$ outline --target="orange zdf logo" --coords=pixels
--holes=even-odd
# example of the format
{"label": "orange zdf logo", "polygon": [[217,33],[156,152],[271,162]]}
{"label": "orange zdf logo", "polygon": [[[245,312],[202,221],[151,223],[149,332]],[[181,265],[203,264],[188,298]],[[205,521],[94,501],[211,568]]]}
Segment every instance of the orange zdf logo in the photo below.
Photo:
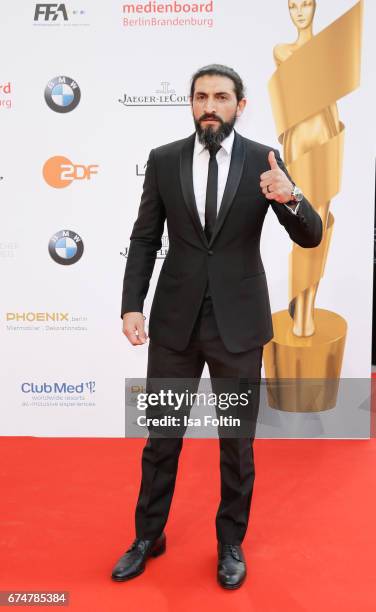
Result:
{"label": "orange zdf logo", "polygon": [[98,170],[98,165],[92,165],[75,164],[67,158],[63,156],[55,156],[48,159],[43,166],[43,176],[45,180],[51,187],[58,188],[64,188],[71,184],[75,180],[90,180],[93,175],[97,174]]}

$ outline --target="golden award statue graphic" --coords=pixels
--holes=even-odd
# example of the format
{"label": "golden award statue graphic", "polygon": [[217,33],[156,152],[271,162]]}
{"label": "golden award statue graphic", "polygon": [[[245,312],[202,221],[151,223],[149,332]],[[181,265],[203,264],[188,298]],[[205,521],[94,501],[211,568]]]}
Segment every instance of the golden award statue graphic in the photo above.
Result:
{"label": "golden award statue graphic", "polygon": [[[273,407],[289,411],[316,411],[328,409],[335,405],[348,325],[339,314],[314,306],[320,280],[323,276],[334,226],[334,215],[329,211],[331,200],[340,191],[345,128],[339,118],[336,101],[359,87],[360,75],[361,29],[363,5],[362,0],[317,35],[313,35],[312,27],[316,6],[316,0],[289,0],[288,4],[290,16],[297,30],[297,40],[293,43],[279,44],[274,47],[273,56],[277,67],[269,82],[269,93],[279,142],[283,145],[284,162],[292,178],[320,215],[323,225],[323,237],[320,245],[314,248],[303,248],[294,243],[289,258],[289,309],[273,313],[274,338],[265,346],[264,359],[266,378],[281,381],[275,387],[268,385],[269,404]],[[282,379],[301,380],[301,385],[283,386]],[[306,379],[315,379],[322,384],[303,386]]]}

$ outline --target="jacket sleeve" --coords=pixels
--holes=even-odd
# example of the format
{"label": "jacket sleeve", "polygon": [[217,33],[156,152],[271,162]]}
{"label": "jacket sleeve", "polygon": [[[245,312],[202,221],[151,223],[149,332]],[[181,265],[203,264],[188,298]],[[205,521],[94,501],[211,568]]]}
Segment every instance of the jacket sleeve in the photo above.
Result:
{"label": "jacket sleeve", "polygon": [[166,215],[165,208],[158,189],[155,162],[155,152],[151,150],[147,163],[142,195],[137,218],[134,224],[130,239],[130,244],[123,282],[121,313],[121,319],[125,312],[143,312],[143,304],[149,288],[150,279],[153,272],[157,252],[162,246],[161,236],[162,237]]}
{"label": "jacket sleeve", "polygon": [[[318,246],[322,238],[322,221],[320,216],[304,196],[300,203],[297,214],[292,214],[287,208],[280,203],[270,199],[270,203],[280,223],[284,226],[292,241],[305,248],[312,248]],[[278,150],[274,149],[276,160],[278,165],[285,173],[291,182],[293,182],[281,158]]]}

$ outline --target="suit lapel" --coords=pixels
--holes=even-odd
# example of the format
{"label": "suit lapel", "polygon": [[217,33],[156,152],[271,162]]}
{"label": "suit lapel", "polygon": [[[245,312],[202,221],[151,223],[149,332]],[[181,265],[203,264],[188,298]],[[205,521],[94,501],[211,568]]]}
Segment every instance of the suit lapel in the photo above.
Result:
{"label": "suit lapel", "polygon": [[186,206],[198,233],[205,246],[208,247],[208,242],[199,217],[194,193],[193,182],[193,174],[192,169],[194,146],[196,133],[194,133],[186,139],[180,154],[180,178],[183,195]]}
{"label": "suit lapel", "polygon": [[241,177],[243,171],[245,156],[245,145],[242,137],[234,130],[235,134],[228,177],[213,233],[209,244],[200,221],[194,194],[192,166],[195,137],[195,133],[188,137],[185,142],[181,151],[180,158],[180,178],[183,195],[186,206],[199,235],[206,248],[211,245],[221,229],[233,202]]}

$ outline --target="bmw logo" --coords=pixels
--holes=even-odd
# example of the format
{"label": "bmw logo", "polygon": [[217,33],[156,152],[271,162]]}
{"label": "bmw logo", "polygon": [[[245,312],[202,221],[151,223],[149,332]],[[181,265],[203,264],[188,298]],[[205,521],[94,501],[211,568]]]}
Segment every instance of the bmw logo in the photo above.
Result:
{"label": "bmw logo", "polygon": [[83,253],[84,247],[82,239],[77,233],[70,230],[61,230],[52,236],[48,245],[49,254],[55,262],[64,265],[71,265],[77,262],[81,257]]}
{"label": "bmw logo", "polygon": [[59,113],[66,113],[71,111],[76,108],[80,101],[81,95],[80,89],[77,83],[72,78],[65,76],[57,76],[49,81],[45,89],[44,94],[45,100],[50,109]]}

